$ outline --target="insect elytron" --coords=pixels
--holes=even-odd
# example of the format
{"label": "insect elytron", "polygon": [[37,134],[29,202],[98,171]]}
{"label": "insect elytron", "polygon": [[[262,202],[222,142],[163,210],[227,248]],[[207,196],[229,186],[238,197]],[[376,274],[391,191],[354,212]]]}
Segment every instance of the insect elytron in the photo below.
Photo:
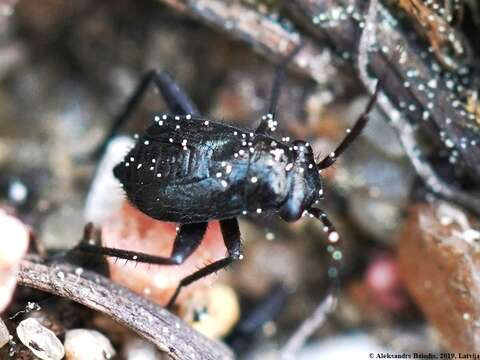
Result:
{"label": "insect elytron", "polygon": [[154,123],[147,128],[134,147],[114,169],[114,175],[121,183],[130,202],[143,213],[155,219],[178,223],[179,227],[170,257],[165,257],[84,243],[79,245],[82,251],[146,263],[165,265],[181,265],[201,243],[209,221],[218,219],[227,251],[227,256],[204,267],[181,280],[167,306],[172,307],[182,288],[225,267],[243,257],[237,217],[243,215],[268,214],[276,213],[287,222],[295,222],[306,212],[321,221],[330,243],[337,243],[339,235],[325,213],[317,205],[323,197],[323,191],[320,174],[321,170],[331,166],[360,133],[366,124],[377,95],[377,90],[365,110],[335,150],[319,162],[315,163],[313,151],[307,142],[300,140],[291,142],[280,141],[271,135],[277,126],[276,110],[282,80],[287,66],[301,48],[297,47],[276,68],[268,110],[255,130],[244,129],[213,121],[200,115],[194,103],[166,72],[150,71],[145,75],[122,111],[114,122],[106,139],[99,148],[97,153],[101,153],[108,142],[131,116],[152,83],[157,87],[172,113],[154,115]]}

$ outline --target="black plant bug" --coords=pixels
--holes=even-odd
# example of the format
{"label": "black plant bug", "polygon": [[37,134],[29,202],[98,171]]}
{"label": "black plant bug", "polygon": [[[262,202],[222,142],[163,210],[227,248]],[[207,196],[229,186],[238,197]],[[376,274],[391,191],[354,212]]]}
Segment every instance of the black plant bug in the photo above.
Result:
{"label": "black plant bug", "polygon": [[121,183],[130,202],[137,208],[149,216],[159,220],[175,222],[180,225],[170,257],[164,257],[83,243],[79,250],[145,263],[167,265],[179,265],[192,254],[201,242],[210,220],[219,220],[228,255],[202,268],[181,280],[167,306],[172,306],[182,288],[229,265],[234,261],[242,258],[240,235],[237,217],[241,215],[275,213],[288,222],[297,221],[305,212],[322,221],[330,243],[338,243],[339,235],[325,213],[316,205],[323,196],[320,172],[333,164],[364,128],[378,92],[378,87],[364,112],[337,148],[319,163],[315,163],[312,148],[307,142],[299,140],[289,143],[275,139],[271,134],[277,125],[275,112],[279,96],[281,82],[287,65],[300,50],[300,45],[284,60],[276,68],[269,109],[257,128],[252,131],[213,121],[200,115],[195,105],[166,72],[151,71],[146,74],[121,113],[113,124],[106,139],[99,148],[97,155],[102,153],[109,139],[113,137],[129,118],[144,96],[150,84],[154,83],[166,101],[172,113],[154,115],[155,121],[138,140],[135,146],[114,169],[114,175]]}

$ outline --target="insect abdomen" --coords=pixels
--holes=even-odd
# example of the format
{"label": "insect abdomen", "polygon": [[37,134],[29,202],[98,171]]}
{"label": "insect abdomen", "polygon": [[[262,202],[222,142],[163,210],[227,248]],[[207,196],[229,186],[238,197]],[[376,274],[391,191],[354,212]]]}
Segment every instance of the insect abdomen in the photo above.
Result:
{"label": "insect abdomen", "polygon": [[145,143],[139,144],[129,152],[124,161],[116,166],[114,170],[114,174],[124,186],[127,192],[135,191],[135,187],[149,185],[154,182],[161,186],[164,184],[170,184],[190,182],[207,176],[206,165],[198,160],[202,157],[195,148],[176,144],[162,143],[146,140],[147,146]]}

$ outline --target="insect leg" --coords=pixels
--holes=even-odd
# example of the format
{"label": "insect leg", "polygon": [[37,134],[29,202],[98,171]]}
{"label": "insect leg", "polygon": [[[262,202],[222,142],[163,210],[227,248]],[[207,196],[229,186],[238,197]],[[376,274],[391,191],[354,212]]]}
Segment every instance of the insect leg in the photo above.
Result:
{"label": "insect leg", "polygon": [[119,131],[124,124],[128,121],[145,96],[147,91],[152,83],[157,87],[168,106],[171,111],[176,114],[187,114],[198,115],[198,111],[196,107],[189,97],[173,79],[168,73],[155,70],[149,70],[143,77],[121,111],[113,122],[105,138],[93,153],[93,158],[97,159],[103,154],[108,143]]}
{"label": "insect leg", "polygon": [[365,126],[368,120],[368,116],[374,105],[375,104],[380,86],[378,81],[376,89],[367,106],[364,112],[360,116],[352,128],[347,130],[347,134],[340,144],[339,144],[335,150],[317,164],[318,169],[320,170],[324,169],[333,165],[338,158],[348,147],[354,140],[358,137]]}
{"label": "insect leg", "polygon": [[170,110],[173,114],[182,115],[200,115],[200,114],[196,106],[190,98],[186,93],[175,81],[169,73],[165,72],[158,73],[156,72],[154,73],[158,74],[154,77],[153,81],[160,91]]}
{"label": "insect leg", "polygon": [[198,280],[222,269],[228,266],[234,261],[242,258],[242,254],[240,236],[240,232],[237,219],[233,218],[234,219],[220,220],[221,229],[228,255],[224,258],[214,262],[202,268],[188,276],[182,279],[177,287],[175,292],[172,296],[167,305],[167,308],[171,308],[174,304],[182,288]]}
{"label": "insect leg", "polygon": [[269,106],[267,113],[264,117],[263,115],[261,122],[255,131],[258,134],[265,133],[269,126],[269,121],[274,121],[276,116],[276,110],[280,93],[282,83],[285,77],[285,70],[289,64],[302,48],[303,44],[301,43],[284,59],[276,66],[275,70],[274,79],[271,92]]}
{"label": "insect leg", "polygon": [[77,250],[93,254],[99,254],[137,262],[161,265],[178,265],[184,262],[195,250],[200,244],[203,238],[207,228],[207,223],[194,223],[181,225],[174,242],[173,249],[170,257],[157,256],[144,253],[95,245],[86,242],[82,242],[78,245]]}

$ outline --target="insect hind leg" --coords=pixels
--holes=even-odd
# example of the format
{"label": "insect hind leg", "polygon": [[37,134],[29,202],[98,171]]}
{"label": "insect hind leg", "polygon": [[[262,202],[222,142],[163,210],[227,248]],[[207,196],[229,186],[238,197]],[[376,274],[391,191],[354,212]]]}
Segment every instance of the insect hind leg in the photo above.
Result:
{"label": "insect hind leg", "polygon": [[92,154],[93,159],[99,159],[103,154],[109,142],[131,118],[133,113],[138,107],[144,98],[151,84],[154,84],[167,104],[170,111],[175,114],[182,115],[190,114],[195,115],[199,115],[197,107],[186,93],[173,79],[167,72],[160,72],[156,70],[150,70],[144,75],[121,111],[114,120],[104,139]]}
{"label": "insect hind leg", "polygon": [[202,268],[181,280],[172,296],[167,304],[167,308],[172,308],[182,288],[183,288],[200,279],[218,271],[226,267],[235,261],[243,257],[241,249],[240,232],[238,222],[236,218],[232,218],[234,219],[220,220],[221,229],[228,255],[226,257],[216,261]]}
{"label": "insect hind leg", "polygon": [[152,255],[144,253],[121,249],[100,246],[92,244],[87,241],[83,241],[77,246],[76,250],[87,253],[107,256],[143,263],[162,265],[180,265],[198,248],[205,234],[207,227],[207,223],[182,224],[176,237],[171,255],[168,257]]}

